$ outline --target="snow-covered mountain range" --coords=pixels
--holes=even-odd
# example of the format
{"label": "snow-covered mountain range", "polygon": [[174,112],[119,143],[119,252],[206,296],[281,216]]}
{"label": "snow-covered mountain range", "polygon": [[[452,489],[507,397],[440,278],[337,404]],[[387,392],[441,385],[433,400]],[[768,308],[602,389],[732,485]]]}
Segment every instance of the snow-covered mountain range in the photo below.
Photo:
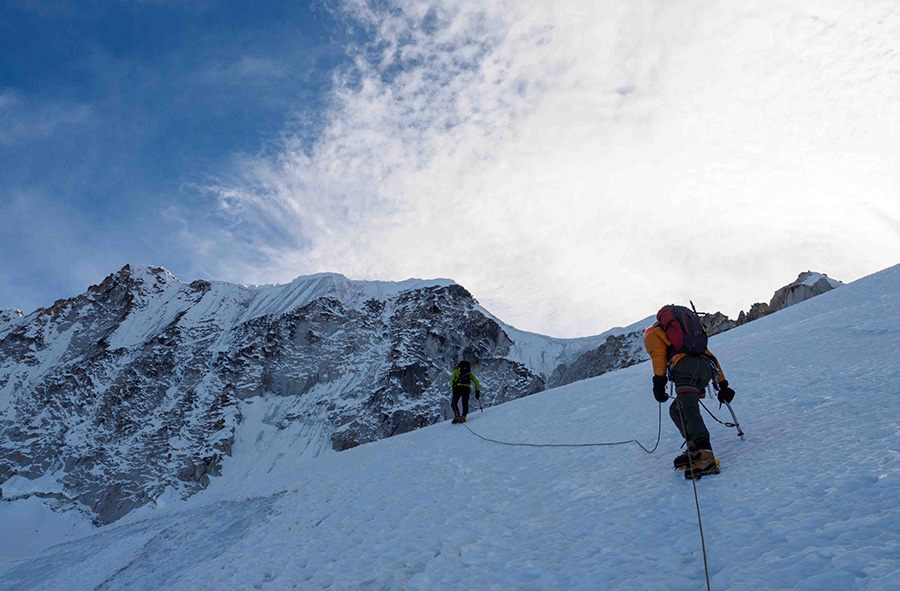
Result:
{"label": "snow-covered mountain range", "polygon": [[[477,439],[466,428],[497,441],[570,444],[639,440],[651,448],[657,436],[659,408],[650,393],[650,367],[641,364],[490,408],[463,426],[442,423],[336,454],[303,461],[290,439],[272,439],[279,429],[269,424],[255,442],[249,430],[240,430],[219,485],[180,503],[161,498],[112,525],[22,559],[0,565],[0,589],[105,591],[240,589],[375,589],[396,590],[467,589],[704,589],[707,563],[711,589],[889,591],[900,581],[898,543],[900,472],[898,374],[895,361],[900,352],[900,265],[713,338],[710,342],[738,395],[733,403],[747,440],[705,416],[723,472],[696,483],[708,558],[702,552],[692,484],[670,468],[681,438],[664,415],[658,452],[649,455],[633,444],[608,447],[541,448],[504,446]],[[263,424],[270,395],[239,400],[247,426]],[[262,448],[278,460],[258,471]],[[11,519],[6,531],[18,535]]]}
{"label": "snow-covered mountain range", "polygon": [[[583,339],[557,339],[516,330],[490,314],[462,287],[449,280],[410,280],[402,282],[360,282],[331,273],[302,277],[286,285],[251,287],[201,280],[186,284],[159,267],[127,266],[83,294],[26,315],[11,310],[0,315],[0,488],[7,503],[38,498],[57,509],[76,509],[89,515],[95,524],[107,524],[160,497],[187,498],[222,476],[237,441],[253,441],[258,454],[245,470],[263,477],[289,449],[294,460],[310,459],[440,422],[450,415],[447,392],[450,373],[458,358],[470,359],[484,387],[484,404],[491,406],[637,363],[645,359],[639,336],[650,320]],[[777,293],[768,312],[818,294],[840,283],[808,273]],[[719,317],[716,332],[753,319],[743,314],[736,323]]]}

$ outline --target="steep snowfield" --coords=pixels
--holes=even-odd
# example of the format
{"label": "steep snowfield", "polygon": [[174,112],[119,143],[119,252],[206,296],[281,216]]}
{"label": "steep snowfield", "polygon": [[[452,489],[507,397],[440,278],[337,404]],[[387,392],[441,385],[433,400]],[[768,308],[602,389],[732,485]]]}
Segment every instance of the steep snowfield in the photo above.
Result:
{"label": "steep snowfield", "polygon": [[[282,454],[263,478],[252,470],[188,501],[143,509],[94,535],[47,549],[36,557],[0,566],[0,589],[57,590],[192,589],[700,589],[705,587],[692,485],[669,467],[680,441],[665,415],[659,451],[649,456],[634,445],[586,448],[523,448],[485,443],[460,426],[444,423],[335,454],[304,461],[302,449],[269,449],[270,458]],[[710,342],[737,393],[734,405],[748,438],[741,442],[734,431],[708,421],[723,471],[698,483],[713,589],[890,590],[900,588],[900,338],[900,265],[716,337]],[[636,438],[651,446],[657,434],[657,406],[650,395],[650,367],[641,365],[541,393],[472,415],[471,429],[501,440],[555,443],[613,441]],[[230,461],[239,466],[253,464],[250,442],[239,441]]]}
{"label": "steep snowfield", "polygon": [[509,359],[521,363],[542,375],[548,376],[561,364],[570,364],[582,354],[603,344],[609,337],[623,335],[645,328],[655,320],[653,316],[624,327],[616,327],[594,336],[567,339],[550,337],[517,329],[499,319],[484,308],[480,308],[481,312],[498,322],[514,343],[509,354]]}

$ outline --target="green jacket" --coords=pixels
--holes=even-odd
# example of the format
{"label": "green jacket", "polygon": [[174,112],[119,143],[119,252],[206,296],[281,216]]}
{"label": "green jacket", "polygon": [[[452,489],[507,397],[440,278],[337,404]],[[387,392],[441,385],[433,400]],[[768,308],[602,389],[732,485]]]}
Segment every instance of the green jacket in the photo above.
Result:
{"label": "green jacket", "polygon": [[[451,379],[451,387],[463,387],[470,388],[469,380],[463,380],[460,376],[460,372],[458,368],[453,372]],[[471,378],[471,382],[474,382],[475,386],[476,392],[480,392],[480,385],[478,380],[475,376],[471,371],[468,376]]]}

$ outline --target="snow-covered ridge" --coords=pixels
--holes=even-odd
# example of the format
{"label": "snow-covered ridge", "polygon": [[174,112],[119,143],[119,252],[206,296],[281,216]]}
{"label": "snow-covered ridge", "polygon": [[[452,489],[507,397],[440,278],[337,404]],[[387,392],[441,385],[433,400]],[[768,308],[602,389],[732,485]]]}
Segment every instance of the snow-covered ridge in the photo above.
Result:
{"label": "snow-covered ridge", "polygon": [[[289,283],[269,285],[241,285],[224,282],[209,282],[209,290],[196,306],[184,294],[197,282],[187,285],[162,267],[132,266],[130,273],[135,280],[156,291],[159,296],[155,298],[151,309],[142,310],[139,323],[126,320],[110,341],[110,346],[114,348],[138,345],[191,307],[188,318],[201,321],[200,314],[215,310],[218,326],[226,330],[256,318],[287,313],[321,298],[332,298],[341,302],[346,308],[358,310],[369,301],[386,302],[410,291],[459,285],[451,279],[423,279],[413,278],[397,282],[352,280],[338,273],[320,273],[298,277]],[[539,375],[548,376],[562,363],[571,363],[582,354],[603,344],[609,336],[626,334],[646,325],[646,319],[628,327],[617,327],[595,336],[567,339],[551,337],[517,329],[505,323],[480,305],[477,310],[498,323],[513,343],[507,358],[524,365]]]}
{"label": "snow-covered ridge", "polygon": [[427,280],[414,278],[399,282],[351,280],[342,275],[333,273],[320,273],[296,278],[288,284],[247,287],[254,295],[241,321],[245,321],[259,316],[281,313],[304,306],[314,300],[324,297],[334,298],[356,309],[369,300],[386,301],[397,297],[404,292],[435,287],[445,287],[458,284],[448,279],[437,279]]}
{"label": "snow-covered ridge", "polygon": [[[212,313],[216,326],[225,331],[256,318],[287,313],[321,298],[330,298],[340,301],[347,309],[359,309],[370,300],[385,302],[411,290],[457,285],[450,279],[411,279],[397,282],[352,280],[337,273],[322,273],[298,277],[286,284],[247,286],[218,281],[210,282],[199,280],[187,285],[164,268],[144,265],[127,265],[120,272],[140,286],[138,302],[140,313],[128,317],[108,342],[113,349],[141,345],[148,337],[171,323],[182,314],[188,313],[186,320],[205,321]],[[191,295],[203,289],[202,299],[198,301]]]}

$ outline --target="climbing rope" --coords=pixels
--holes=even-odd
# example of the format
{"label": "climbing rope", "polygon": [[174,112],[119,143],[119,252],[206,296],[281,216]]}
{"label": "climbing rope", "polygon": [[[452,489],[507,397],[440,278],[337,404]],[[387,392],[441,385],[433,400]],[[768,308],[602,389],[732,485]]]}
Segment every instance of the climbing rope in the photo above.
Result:
{"label": "climbing rope", "polygon": [[[651,450],[646,447],[636,439],[614,442],[567,444],[541,444],[518,442],[508,442],[485,437],[471,429],[466,423],[461,423],[471,434],[485,441],[508,446],[537,447],[559,447],[566,448],[612,446],[623,445],[634,443],[647,453],[653,453],[658,447],[661,437],[661,414],[662,404],[658,404],[658,428],[657,441]],[[694,493],[699,527],[707,590],[710,591],[710,586],[707,557],[698,493],[695,479],[691,479]],[[737,424],[726,423],[717,419],[701,401],[700,403],[714,419],[728,427],[737,427]],[[685,424],[683,414],[679,405],[679,414],[681,418],[683,433]],[[673,385],[670,385],[670,392],[668,397],[674,400],[677,398],[672,394]],[[689,453],[689,468],[693,471],[693,462]]]}
{"label": "climbing rope", "polygon": [[485,437],[474,431],[465,423],[460,423],[471,433],[482,440],[498,444],[510,446],[539,447],[561,447],[565,448],[588,447],[613,446],[635,443],[644,451],[648,453],[652,453],[657,449],[660,442],[661,434],[661,405],[659,405],[659,410],[658,433],[656,443],[651,450],[646,447],[636,439],[614,442],[592,443],[568,444],[544,444],[513,442],[508,442]]}
{"label": "climbing rope", "polygon": [[[698,523],[701,540],[701,544],[706,580],[707,591],[711,591],[708,570],[707,555],[705,545],[705,539],[702,524],[698,492],[695,478],[691,478],[695,500],[698,519]],[[681,422],[681,433],[687,434],[686,426],[682,410],[681,402],[676,398],[673,404],[677,405]],[[689,469],[693,474],[693,462],[692,455],[689,449],[687,455],[689,463]],[[674,386],[670,386],[670,392],[669,397],[672,398],[671,392]]]}

